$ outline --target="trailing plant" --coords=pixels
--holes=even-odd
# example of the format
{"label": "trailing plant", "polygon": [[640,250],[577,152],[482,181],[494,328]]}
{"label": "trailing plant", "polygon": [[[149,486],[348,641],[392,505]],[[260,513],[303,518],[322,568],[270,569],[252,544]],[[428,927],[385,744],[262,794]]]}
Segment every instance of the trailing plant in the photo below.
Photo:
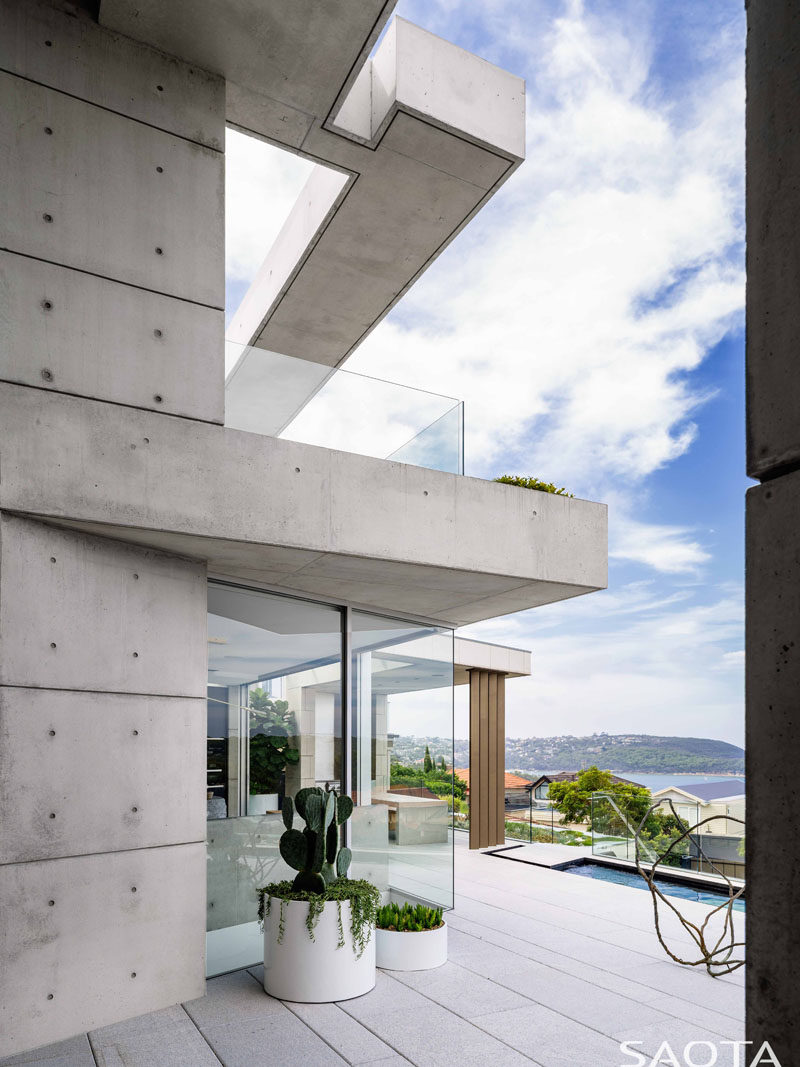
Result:
{"label": "trailing plant", "polygon": [[342,916],[342,902],[350,901],[350,931],[357,960],[361,956],[370,939],[377,917],[380,900],[380,892],[375,886],[364,880],[352,880],[342,877],[329,883],[321,894],[296,889],[294,883],[287,880],[262,887],[257,891],[259,900],[258,918],[262,928],[266,917],[272,914],[273,901],[279,901],[278,944],[282,943],[285,930],[285,905],[287,901],[308,901],[308,911],[305,923],[310,939],[315,942],[315,930],[327,902],[333,901],[337,902],[338,920],[338,948],[346,946]]}
{"label": "trailing plant", "polygon": [[256,688],[250,694],[249,706],[250,714],[250,794],[256,795],[278,791],[281,775],[288,765],[296,765],[300,758],[300,751],[291,743],[290,734],[296,735],[296,725],[293,714],[289,710],[289,701],[270,698],[262,688]]}
{"label": "trailing plant", "polygon": [[[285,797],[282,812],[286,829],[280,839],[279,848],[281,856],[288,865],[299,872],[292,884],[296,891],[320,895],[325,893],[326,887],[337,879],[345,879],[353,855],[348,847],[339,847],[340,835],[339,828],[352,815],[353,803],[350,797],[338,795],[335,789],[311,787],[298,790],[293,803],[290,797]],[[305,822],[305,828],[301,831],[293,828],[294,809]]]}
{"label": "trailing plant", "polygon": [[413,906],[407,903],[400,905],[391,903],[382,907],[378,910],[376,924],[378,928],[400,932],[420,932],[434,930],[443,926],[442,908],[433,908],[420,905]]}
{"label": "trailing plant", "polygon": [[559,488],[553,483],[549,483],[538,479],[534,477],[504,475],[493,479],[496,482],[513,485],[534,490],[542,491],[548,493],[574,498],[574,494],[568,493],[564,487]]}

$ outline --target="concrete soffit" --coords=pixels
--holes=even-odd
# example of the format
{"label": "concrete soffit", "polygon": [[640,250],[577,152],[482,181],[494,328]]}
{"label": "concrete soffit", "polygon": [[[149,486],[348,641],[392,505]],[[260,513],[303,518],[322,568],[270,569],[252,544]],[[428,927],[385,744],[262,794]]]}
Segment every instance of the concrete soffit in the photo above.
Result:
{"label": "concrete soffit", "polygon": [[[336,367],[342,363],[518,166],[524,157],[525,81],[399,18],[393,19],[372,58],[367,58],[389,17],[393,4],[346,0],[326,5],[300,0],[289,11],[275,0],[230,0],[225,4],[184,0],[102,0],[100,22],[226,77],[228,121],[232,126],[318,163],[228,328],[228,340]],[[246,351],[229,382],[229,390],[251,391],[259,376],[258,356]]]}

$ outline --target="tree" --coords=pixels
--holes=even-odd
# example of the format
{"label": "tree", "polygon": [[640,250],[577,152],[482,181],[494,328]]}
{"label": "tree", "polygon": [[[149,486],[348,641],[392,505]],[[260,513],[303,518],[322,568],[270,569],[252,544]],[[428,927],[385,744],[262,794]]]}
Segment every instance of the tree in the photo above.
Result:
{"label": "tree", "polygon": [[426,745],[423,764],[423,769],[426,774],[429,774],[434,768],[434,764],[432,759],[430,755],[429,746]]}
{"label": "tree", "polygon": [[[610,771],[603,771],[593,765],[579,772],[575,781],[550,783],[549,798],[554,808],[562,814],[565,822],[580,823],[585,822],[592,823],[592,793],[600,793],[610,795],[632,825],[637,825],[644,816],[651,802],[650,791],[642,787],[615,782]],[[610,832],[613,827],[602,825],[607,822],[621,821],[613,804],[600,804],[594,814],[594,828]]]}
{"label": "tree", "polygon": [[288,701],[270,698],[264,689],[256,688],[249,693],[249,732],[250,736],[249,753],[250,793],[256,795],[280,790],[281,776],[288,765],[296,765],[300,758],[300,751],[292,745],[291,736],[297,736],[296,720],[290,711]]}
{"label": "tree", "polygon": [[440,759],[440,770],[444,772],[448,771],[447,770],[447,766],[444,758],[443,755]]}

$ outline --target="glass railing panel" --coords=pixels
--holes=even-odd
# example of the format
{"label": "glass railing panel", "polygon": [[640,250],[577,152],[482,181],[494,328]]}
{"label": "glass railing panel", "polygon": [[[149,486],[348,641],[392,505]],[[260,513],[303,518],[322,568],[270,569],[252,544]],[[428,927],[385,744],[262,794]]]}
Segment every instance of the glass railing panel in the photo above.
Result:
{"label": "glass railing panel", "polygon": [[399,448],[385,458],[431,469],[460,474],[464,474],[463,444],[464,403],[457,402],[453,407]]}
{"label": "glass railing panel", "polygon": [[683,836],[700,818],[698,804],[686,802],[671,806],[668,800],[662,800],[656,804],[651,798],[626,798],[610,794],[592,794],[591,814],[592,854],[600,857],[634,861],[637,857],[637,833],[639,858],[643,864],[650,864],[659,861],[661,865],[697,870],[691,861],[692,838]]}
{"label": "glass railing panel", "polygon": [[379,458],[391,458],[397,461],[452,473],[463,473],[463,405],[456,399],[270,351],[226,342],[226,426],[268,436]]}

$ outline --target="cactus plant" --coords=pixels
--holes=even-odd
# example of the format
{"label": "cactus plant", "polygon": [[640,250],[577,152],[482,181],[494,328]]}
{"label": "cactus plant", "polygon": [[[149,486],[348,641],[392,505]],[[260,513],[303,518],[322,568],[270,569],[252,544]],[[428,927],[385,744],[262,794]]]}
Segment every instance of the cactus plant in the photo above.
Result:
{"label": "cactus plant", "polygon": [[[350,850],[346,847],[339,848],[339,827],[352,815],[353,803],[349,797],[338,795],[335,789],[310,787],[299,790],[293,802],[288,796],[284,801],[283,818],[286,829],[280,840],[280,854],[287,864],[299,872],[293,882],[293,890],[324,895],[327,885],[337,878],[346,878],[352,857]],[[294,810],[305,821],[305,828],[301,831],[293,828]]]}

